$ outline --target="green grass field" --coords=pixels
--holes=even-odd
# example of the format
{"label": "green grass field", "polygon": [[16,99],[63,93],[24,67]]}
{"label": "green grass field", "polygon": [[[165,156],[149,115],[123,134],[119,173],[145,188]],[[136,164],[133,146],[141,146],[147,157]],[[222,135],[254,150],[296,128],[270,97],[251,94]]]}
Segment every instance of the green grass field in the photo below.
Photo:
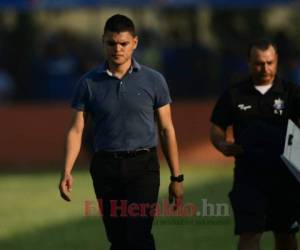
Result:
{"label": "green grass field", "polygon": [[[59,178],[59,172],[35,173],[11,173],[1,174],[0,181],[0,195],[1,199],[0,212],[0,249],[11,250],[92,250],[109,249],[101,219],[94,214],[88,216],[84,216],[84,204],[87,200],[96,203],[88,170],[75,170],[74,175],[75,179],[71,203],[64,202],[59,196],[57,187]],[[161,217],[156,220],[153,230],[158,250],[175,250],[183,249],[192,250],[207,249],[211,250],[228,249],[235,249],[237,239],[233,234],[233,223],[232,216],[205,217],[201,216],[188,218],[173,218]],[[231,187],[232,168],[216,167],[186,167],[182,170],[185,174],[185,203],[191,202],[197,205],[201,211],[204,198],[211,204],[222,203],[229,204],[227,194]],[[161,181],[160,200],[167,198],[167,189],[169,174],[167,168],[162,168],[161,175]],[[273,248],[272,235],[268,233],[263,237],[262,250],[269,250]]]}

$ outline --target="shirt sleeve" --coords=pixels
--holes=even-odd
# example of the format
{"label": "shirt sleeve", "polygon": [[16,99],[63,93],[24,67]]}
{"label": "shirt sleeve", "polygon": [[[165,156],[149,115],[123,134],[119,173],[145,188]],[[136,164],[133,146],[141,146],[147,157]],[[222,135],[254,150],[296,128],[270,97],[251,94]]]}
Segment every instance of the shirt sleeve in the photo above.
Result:
{"label": "shirt sleeve", "polygon": [[166,81],[164,77],[160,74],[159,75],[155,85],[155,91],[156,91],[154,103],[154,109],[156,109],[163,106],[168,104],[172,102],[170,95],[169,89]]}
{"label": "shirt sleeve", "polygon": [[74,90],[73,96],[71,104],[71,107],[80,111],[89,111],[89,96],[90,96],[88,87],[87,83],[85,79],[80,79],[77,84]]}
{"label": "shirt sleeve", "polygon": [[233,108],[232,99],[229,91],[226,91],[218,100],[215,105],[212,113],[210,121],[214,124],[220,127],[225,130],[228,126],[232,125],[233,121]]}

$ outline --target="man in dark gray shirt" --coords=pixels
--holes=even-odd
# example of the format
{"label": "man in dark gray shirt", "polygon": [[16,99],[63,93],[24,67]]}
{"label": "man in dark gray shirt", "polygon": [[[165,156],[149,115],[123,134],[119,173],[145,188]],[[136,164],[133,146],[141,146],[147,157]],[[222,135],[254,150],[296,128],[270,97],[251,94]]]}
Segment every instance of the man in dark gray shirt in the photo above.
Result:
{"label": "man in dark gray shirt", "polygon": [[[235,156],[234,179],[232,189],[229,196],[233,210],[235,222],[235,233],[239,235],[238,250],[260,250],[260,241],[265,230],[274,232],[276,250],[297,250],[297,240],[296,233],[299,229],[300,215],[300,185],[281,159],[284,146],[286,130],[289,118],[300,125],[300,88],[293,84],[278,77],[277,72],[278,55],[276,45],[269,39],[260,39],[249,45],[249,63],[250,77],[232,86],[220,97],[215,106],[211,118],[211,139],[214,146],[226,156]],[[228,141],[227,134],[229,126],[233,127],[234,142]]]}
{"label": "man in dark gray shirt", "polygon": [[122,15],[115,15],[107,20],[104,29],[103,42],[107,60],[104,64],[92,70],[83,76],[77,85],[72,103],[74,114],[73,123],[67,135],[65,165],[60,184],[60,192],[63,199],[70,202],[70,193],[73,181],[71,173],[76,159],[80,151],[82,134],[87,116],[91,116],[94,123],[94,145],[95,153],[92,160],[90,169],[95,191],[100,207],[108,239],[111,244],[111,250],[154,250],[155,246],[151,230],[154,216],[153,209],[157,202],[159,186],[159,165],[156,152],[157,138],[157,121],[163,150],[171,172],[171,182],[169,186],[169,201],[175,201],[175,209],[183,195],[183,190],[182,186],[183,176],[180,172],[178,158],[177,146],[174,128],[172,123],[170,107],[171,100],[165,79],[161,74],[135,61],[132,56],[138,42],[133,22],[127,17]]}

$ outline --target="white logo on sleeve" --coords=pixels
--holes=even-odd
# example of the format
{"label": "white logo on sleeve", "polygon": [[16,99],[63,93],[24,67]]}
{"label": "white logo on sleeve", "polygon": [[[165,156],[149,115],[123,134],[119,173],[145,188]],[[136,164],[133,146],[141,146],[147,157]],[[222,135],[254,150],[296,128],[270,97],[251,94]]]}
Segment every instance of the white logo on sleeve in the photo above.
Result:
{"label": "white logo on sleeve", "polygon": [[247,111],[247,110],[252,108],[252,106],[251,105],[247,105],[247,106],[244,104],[239,104],[238,107],[240,110]]}

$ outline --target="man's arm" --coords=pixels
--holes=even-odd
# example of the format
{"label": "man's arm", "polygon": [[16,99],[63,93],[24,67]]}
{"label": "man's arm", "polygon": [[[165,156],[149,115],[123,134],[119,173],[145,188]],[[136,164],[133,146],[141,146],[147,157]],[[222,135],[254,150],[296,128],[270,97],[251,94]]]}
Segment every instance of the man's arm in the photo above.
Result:
{"label": "man's arm", "polygon": [[243,150],[241,146],[227,141],[226,138],[226,130],[225,130],[218,126],[212,123],[210,133],[210,138],[212,143],[215,147],[218,150],[226,156],[236,156],[243,153]]}
{"label": "man's arm", "polygon": [[61,178],[59,186],[60,193],[62,198],[67,201],[71,201],[70,196],[70,192],[72,191],[73,179],[71,173],[74,166],[75,161],[77,158],[80,151],[81,145],[82,136],[85,122],[85,113],[82,111],[73,111],[72,124],[67,134],[66,142],[65,157],[64,169],[63,169]]}
{"label": "man's arm", "polygon": [[[160,138],[163,152],[166,158],[172,176],[176,177],[181,174],[179,165],[178,152],[176,137],[174,127],[172,122],[171,113],[171,109],[169,104],[161,107],[157,109],[156,113],[158,120],[158,125]],[[183,197],[183,187],[182,182],[171,182],[169,186],[169,198],[170,204],[175,200],[175,209]]]}

